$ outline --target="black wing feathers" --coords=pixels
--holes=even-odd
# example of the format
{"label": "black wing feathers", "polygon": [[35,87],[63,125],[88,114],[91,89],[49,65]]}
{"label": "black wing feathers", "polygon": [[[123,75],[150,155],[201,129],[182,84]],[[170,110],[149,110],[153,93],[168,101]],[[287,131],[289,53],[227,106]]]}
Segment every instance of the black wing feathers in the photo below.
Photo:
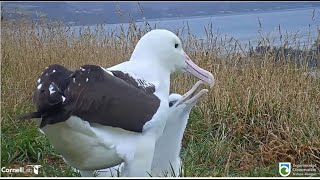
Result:
{"label": "black wing feathers", "polygon": [[31,113],[18,116],[19,119],[23,119],[42,118],[42,121],[40,127],[41,128],[47,124],[47,123],[52,121],[57,122],[63,121],[67,119],[69,114],[64,112],[62,104],[65,99],[63,95],[64,91],[67,87],[69,82],[69,76],[73,72],[60,65],[54,64],[47,67],[42,73],[39,78],[37,82],[37,87],[34,92],[33,99],[34,104],[36,105],[37,111]]}
{"label": "black wing feathers", "polygon": [[122,74],[119,78],[116,78],[105,71],[99,66],[89,65],[85,66],[82,66],[81,70],[77,70],[72,76],[72,80],[68,87],[71,89],[65,93],[67,100],[66,109],[71,109],[72,114],[80,117],[87,121],[107,126],[120,127],[124,129],[138,132],[142,132],[143,125],[148,121],[152,119],[152,117],[159,107],[160,101],[156,96],[151,93],[148,93],[136,87],[133,80],[131,81]]}
{"label": "black wing feathers", "polygon": [[44,127],[47,124],[52,124],[66,120],[72,115],[77,116],[91,123],[95,123],[108,126],[117,127],[136,132],[142,132],[143,125],[152,118],[160,104],[160,100],[152,93],[156,90],[152,84],[140,85],[146,82],[140,82],[129,75],[120,71],[111,71],[113,76],[99,66],[91,65],[85,65],[73,72],[60,65],[51,65],[43,72],[39,79],[37,88],[34,94],[34,102],[37,108],[37,112],[19,116],[22,119],[26,119],[38,117],[42,117],[42,122],[40,127]]}

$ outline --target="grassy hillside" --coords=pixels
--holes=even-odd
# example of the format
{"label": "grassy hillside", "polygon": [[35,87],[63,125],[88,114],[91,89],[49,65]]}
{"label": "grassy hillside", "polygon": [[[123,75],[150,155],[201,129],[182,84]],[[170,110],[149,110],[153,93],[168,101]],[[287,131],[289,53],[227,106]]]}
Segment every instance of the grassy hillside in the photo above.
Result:
{"label": "grassy hillside", "polygon": [[[207,39],[203,41],[197,39],[191,34],[183,40],[184,49],[198,65],[213,73],[216,79],[215,85],[192,112],[183,140],[182,156],[185,172],[184,176],[192,177],[219,176],[279,176],[278,169],[278,162],[290,162],[294,164],[316,164],[319,177],[320,172],[320,79],[304,75],[308,71],[306,63],[312,58],[320,61],[319,43],[311,49],[300,47],[305,53],[295,54],[279,48],[277,52],[270,49],[248,53],[242,52],[236,41],[222,38],[214,34],[209,25],[206,27]],[[37,129],[35,123],[28,121],[20,121],[15,118],[16,115],[34,110],[32,103],[32,95],[38,76],[47,65],[54,63],[62,64],[71,69],[90,63],[107,67],[121,62],[129,58],[139,38],[148,31],[149,27],[136,27],[134,23],[127,31],[118,36],[113,33],[106,33],[103,27],[97,26],[95,31],[90,31],[83,28],[80,37],[76,36],[62,24],[55,26],[49,26],[44,22],[36,25],[27,20],[22,20],[15,23],[7,22],[2,22],[1,27],[1,157],[1,166],[11,168],[34,164],[42,165],[39,176],[59,177],[66,176],[80,176],[71,170],[55,152],[46,139]],[[187,75],[173,75],[172,80],[172,92],[185,93],[197,80]],[[36,176],[33,174],[1,173],[2,176]],[[293,60],[298,58],[300,63],[296,65]],[[314,69],[320,71],[319,67]]]}

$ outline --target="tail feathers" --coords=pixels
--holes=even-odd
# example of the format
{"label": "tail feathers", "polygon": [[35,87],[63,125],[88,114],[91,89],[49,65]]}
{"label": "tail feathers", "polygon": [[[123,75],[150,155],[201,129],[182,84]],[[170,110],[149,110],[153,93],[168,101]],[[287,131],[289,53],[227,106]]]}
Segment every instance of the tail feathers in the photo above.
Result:
{"label": "tail feathers", "polygon": [[38,112],[31,112],[33,113],[28,113],[19,115],[18,114],[17,119],[22,119],[20,120],[26,119],[41,118],[42,113]]}

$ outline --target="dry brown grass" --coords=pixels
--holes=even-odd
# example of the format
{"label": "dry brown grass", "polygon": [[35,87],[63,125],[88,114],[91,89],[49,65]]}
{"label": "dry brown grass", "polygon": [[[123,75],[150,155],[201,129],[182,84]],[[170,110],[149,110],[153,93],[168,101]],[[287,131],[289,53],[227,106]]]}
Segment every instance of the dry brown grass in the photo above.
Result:
{"label": "dry brown grass", "polygon": [[[275,55],[269,53],[253,56],[245,55],[236,51],[241,47],[234,48],[234,42],[229,43],[218,38],[214,35],[209,25],[206,29],[209,38],[203,42],[195,38],[191,34],[183,40],[185,50],[195,62],[205,69],[213,73],[216,78],[216,84],[207,96],[194,111],[200,113],[193,115],[185,134],[183,146],[186,155],[183,160],[189,165],[190,176],[216,176],[239,175],[255,175],[249,173],[253,168],[273,166],[277,168],[278,162],[287,161],[294,163],[317,164],[320,168],[320,79],[308,78],[302,74],[308,70],[303,66],[299,66],[289,63],[275,63]],[[78,37],[61,24],[55,26],[44,23],[38,26],[26,20],[15,23],[3,22],[1,30],[1,50],[2,58],[1,65],[2,89],[1,93],[2,97],[2,127],[6,127],[6,132],[17,131],[29,123],[20,123],[14,118],[15,114],[32,110],[31,99],[38,75],[48,65],[54,63],[62,64],[69,68],[73,69],[85,64],[98,64],[106,67],[111,66],[129,58],[136,43],[143,34],[148,31],[149,27],[137,27],[133,23],[128,32],[123,30],[122,35],[118,36],[114,33],[107,33],[101,26],[97,26],[96,31],[83,30],[80,36]],[[183,94],[194,84],[195,80],[186,75],[174,75],[172,82],[172,90]],[[231,49],[228,54],[223,54],[223,49]],[[36,28],[40,28],[43,32],[42,34],[36,33]],[[197,171],[197,167],[202,167],[201,171]],[[234,172],[246,172],[243,174]],[[233,169],[232,173],[229,169]],[[273,171],[277,173],[277,169]]]}

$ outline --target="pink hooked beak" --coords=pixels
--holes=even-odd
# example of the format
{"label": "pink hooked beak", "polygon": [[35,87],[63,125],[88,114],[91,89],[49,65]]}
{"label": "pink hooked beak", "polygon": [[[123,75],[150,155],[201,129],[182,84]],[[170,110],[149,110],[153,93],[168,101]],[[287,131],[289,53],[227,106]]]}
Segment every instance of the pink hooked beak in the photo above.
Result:
{"label": "pink hooked beak", "polygon": [[207,71],[202,68],[201,68],[192,61],[187,54],[185,54],[187,66],[185,69],[187,72],[193,75],[209,85],[211,88],[214,85],[215,81],[214,77],[211,73]]}

